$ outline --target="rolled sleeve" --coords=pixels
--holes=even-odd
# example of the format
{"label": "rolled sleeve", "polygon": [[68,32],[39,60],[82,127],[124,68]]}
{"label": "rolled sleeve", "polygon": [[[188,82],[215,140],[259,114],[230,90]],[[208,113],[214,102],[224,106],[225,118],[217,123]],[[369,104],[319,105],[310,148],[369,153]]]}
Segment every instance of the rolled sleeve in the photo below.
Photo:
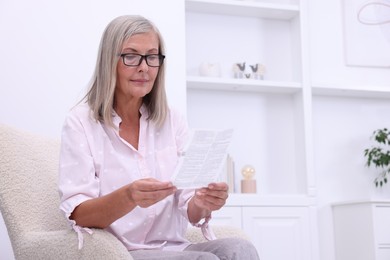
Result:
{"label": "rolled sleeve", "polygon": [[97,178],[93,159],[83,124],[81,120],[77,117],[77,113],[71,113],[65,120],[62,133],[59,168],[59,191],[61,199],[60,208],[63,211],[71,226],[78,234],[79,240],[79,246],[81,249],[83,243],[82,232],[86,232],[90,233],[89,229],[80,227],[76,225],[75,221],[70,219],[71,214],[78,205],[85,201],[99,196],[99,179]]}

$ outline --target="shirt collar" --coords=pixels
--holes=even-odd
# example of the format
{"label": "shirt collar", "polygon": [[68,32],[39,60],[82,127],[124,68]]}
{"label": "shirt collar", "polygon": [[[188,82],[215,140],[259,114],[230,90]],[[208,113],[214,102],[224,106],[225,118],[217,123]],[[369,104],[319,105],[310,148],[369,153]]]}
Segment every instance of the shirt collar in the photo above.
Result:
{"label": "shirt collar", "polygon": [[[149,115],[148,110],[145,104],[142,104],[139,110],[140,114],[141,114],[141,118],[148,118]],[[115,110],[113,110],[113,122],[115,126],[119,128],[119,125],[122,121],[121,117],[119,116]]]}

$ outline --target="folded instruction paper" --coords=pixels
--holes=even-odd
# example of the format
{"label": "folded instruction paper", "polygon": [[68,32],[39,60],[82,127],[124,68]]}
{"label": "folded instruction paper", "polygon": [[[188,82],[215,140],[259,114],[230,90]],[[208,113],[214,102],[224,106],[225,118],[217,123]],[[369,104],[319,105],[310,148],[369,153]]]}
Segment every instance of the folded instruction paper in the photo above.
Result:
{"label": "folded instruction paper", "polygon": [[194,130],[183,154],[180,156],[179,161],[171,180],[174,185],[179,189],[207,187],[211,183],[217,181],[225,163],[229,147],[233,134],[233,129],[219,130],[205,130]]}

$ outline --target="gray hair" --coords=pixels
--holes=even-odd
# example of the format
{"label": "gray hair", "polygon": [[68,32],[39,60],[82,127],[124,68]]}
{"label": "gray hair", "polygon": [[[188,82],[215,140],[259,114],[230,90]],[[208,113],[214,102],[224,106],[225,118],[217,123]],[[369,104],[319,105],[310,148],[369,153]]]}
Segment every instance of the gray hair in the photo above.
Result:
{"label": "gray hair", "polygon": [[[130,37],[136,34],[140,34],[154,31],[159,39],[159,53],[165,54],[165,48],[162,36],[157,27],[149,20],[141,16],[135,15],[126,15],[117,17],[108,24],[101,38],[95,70],[89,86],[89,90],[83,99],[87,102],[91,109],[93,118],[101,122],[105,123],[114,127],[112,119],[114,108],[114,95],[117,78],[117,64],[122,48],[124,42]],[[168,112],[168,107],[165,89],[165,68],[164,63],[159,67],[159,71],[152,89],[143,99],[143,104],[147,107],[149,114],[148,120],[153,120],[159,127],[163,124]]]}

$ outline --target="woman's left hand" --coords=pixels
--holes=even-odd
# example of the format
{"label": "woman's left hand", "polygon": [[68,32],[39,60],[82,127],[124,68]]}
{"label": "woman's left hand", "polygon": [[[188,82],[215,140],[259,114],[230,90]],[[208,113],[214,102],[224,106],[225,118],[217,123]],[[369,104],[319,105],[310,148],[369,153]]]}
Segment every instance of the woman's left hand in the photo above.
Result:
{"label": "woman's left hand", "polygon": [[201,188],[196,190],[195,193],[194,200],[194,204],[198,207],[206,210],[213,211],[218,210],[224,206],[228,197],[228,186],[225,182],[222,182],[218,183],[211,183],[206,187]]}

